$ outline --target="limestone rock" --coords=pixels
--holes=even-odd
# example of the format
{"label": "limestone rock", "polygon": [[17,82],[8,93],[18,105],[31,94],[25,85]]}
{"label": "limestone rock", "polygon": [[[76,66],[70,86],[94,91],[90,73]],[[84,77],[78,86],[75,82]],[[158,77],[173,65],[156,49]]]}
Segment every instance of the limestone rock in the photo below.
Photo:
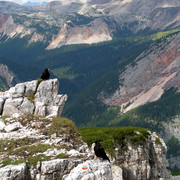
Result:
{"label": "limestone rock", "polygon": [[132,145],[128,144],[128,150],[123,152],[122,152],[118,150],[122,147],[118,147],[115,151],[115,156],[116,164],[117,164],[122,168],[123,172],[123,179],[133,180],[136,179],[144,179],[142,178],[149,179],[158,180],[160,176],[161,177],[165,180],[171,180],[171,175],[169,170],[168,169],[168,162],[165,155],[166,155],[167,148],[163,140],[156,135],[158,134],[149,132],[150,134],[145,145],[146,146],[142,146],[134,147]]}
{"label": "limestone rock", "polygon": [[0,94],[0,115],[14,117],[18,117],[19,115],[28,114],[33,114],[50,117],[57,117],[61,116],[62,111],[66,100],[67,100],[67,95],[58,95],[59,83],[58,79],[52,79],[44,81],[43,81],[39,84],[37,80],[35,80],[27,82],[17,84],[15,87],[11,87],[8,91],[1,93]]}
{"label": "limestone rock", "polygon": [[24,163],[17,165],[9,165],[2,168],[0,168],[0,179],[3,180],[11,180],[15,179],[19,180],[17,179],[21,180],[25,179],[26,169],[26,164]]}
{"label": "limestone rock", "polygon": [[19,110],[24,114],[33,114],[35,106],[34,108],[34,104],[25,97],[22,104],[20,105]]}
{"label": "limestone rock", "polygon": [[104,161],[102,162],[98,159],[96,160],[88,160],[81,164],[80,164],[72,170],[71,170],[70,174],[63,177],[63,180],[97,180],[105,179],[107,180],[111,180],[113,179],[111,170],[111,166],[109,162],[108,161]]}
{"label": "limestone rock", "polygon": [[123,180],[122,173],[123,173],[122,170],[119,166],[113,165],[112,166],[112,172],[113,180]]}
{"label": "limestone rock", "polygon": [[34,80],[26,83],[25,96],[27,96],[31,94],[35,94],[38,84],[38,81],[36,80]]}
{"label": "limestone rock", "polygon": [[10,132],[20,129],[22,126],[20,122],[15,122],[15,123],[7,125],[5,128],[6,133],[7,132]]}
{"label": "limestone rock", "polygon": [[6,126],[4,122],[0,121],[0,131],[2,131]]}

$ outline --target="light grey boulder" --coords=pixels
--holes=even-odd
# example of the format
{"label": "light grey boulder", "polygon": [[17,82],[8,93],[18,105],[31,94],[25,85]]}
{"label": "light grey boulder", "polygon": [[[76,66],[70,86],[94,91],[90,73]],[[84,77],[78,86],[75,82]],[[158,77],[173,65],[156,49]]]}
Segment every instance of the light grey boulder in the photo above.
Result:
{"label": "light grey boulder", "polygon": [[18,106],[20,106],[22,104],[23,100],[23,98],[21,97],[17,98],[9,98],[5,101],[4,108],[7,106],[15,106],[13,107],[18,108]]}
{"label": "light grey boulder", "polygon": [[58,106],[47,106],[46,111],[47,116],[48,114],[47,118],[58,117],[60,116],[59,111],[60,113],[60,107]]}
{"label": "light grey boulder", "polygon": [[34,108],[35,108],[34,104],[25,97],[22,104],[18,107],[19,111],[20,111],[24,114],[33,114]]}
{"label": "light grey boulder", "polygon": [[0,179],[3,180],[23,180],[25,179],[26,169],[26,164],[24,163],[16,165],[8,165],[2,168],[0,168]]}
{"label": "light grey boulder", "polygon": [[4,128],[6,132],[10,132],[20,129],[22,126],[20,122],[16,122],[8,125]]}
{"label": "light grey boulder", "polygon": [[59,171],[63,171],[61,172],[65,171],[68,164],[68,160],[64,159],[54,159],[56,160],[47,161],[43,161],[41,165],[41,174],[52,174],[54,172]]}
{"label": "light grey boulder", "polygon": [[5,127],[6,126],[4,122],[0,121],[0,131],[2,131]]}
{"label": "light grey boulder", "polygon": [[15,87],[11,87],[8,92],[9,92],[9,95],[7,96],[14,98],[23,97],[25,92],[25,83],[21,83],[17,84]]}
{"label": "light grey boulder", "polygon": [[4,106],[4,107],[3,111],[2,116],[8,116],[12,117],[14,115],[12,114],[18,113],[19,115],[23,115],[22,114],[17,108],[12,105],[9,104],[9,105]]}
{"label": "light grey boulder", "polygon": [[63,180],[101,180],[105,179],[107,180],[111,180],[114,178],[112,177],[111,164],[110,165],[109,161],[105,161],[101,162],[98,158],[97,160],[88,160],[83,163],[79,164],[78,166],[71,170],[71,172],[67,175],[63,176]]}
{"label": "light grey boulder", "polygon": [[26,97],[30,95],[31,94],[35,94],[36,90],[37,90],[38,82],[37,80],[33,80],[33,81],[26,82],[25,85],[26,89],[25,90],[25,95]]}
{"label": "light grey boulder", "polygon": [[57,96],[58,93],[59,83],[58,79],[49,79],[51,80],[42,81],[39,85],[37,91],[35,95],[35,101],[38,102],[42,102],[46,103],[50,105],[50,104],[54,104],[54,101]]}
{"label": "light grey boulder", "polygon": [[36,101],[35,104],[35,109],[34,114],[42,116],[46,116],[47,112],[46,114],[46,107],[44,102],[40,102]]}
{"label": "light grey boulder", "polygon": [[18,98],[10,98],[6,99],[6,100],[3,107],[4,107],[3,110],[2,115],[5,116],[11,116],[15,113],[23,114],[18,110],[18,106],[20,106],[23,101],[23,98],[21,97]]}
{"label": "light grey boulder", "polygon": [[119,166],[113,165],[112,166],[112,172],[113,180],[123,180],[123,178],[122,173],[123,173],[121,168]]}

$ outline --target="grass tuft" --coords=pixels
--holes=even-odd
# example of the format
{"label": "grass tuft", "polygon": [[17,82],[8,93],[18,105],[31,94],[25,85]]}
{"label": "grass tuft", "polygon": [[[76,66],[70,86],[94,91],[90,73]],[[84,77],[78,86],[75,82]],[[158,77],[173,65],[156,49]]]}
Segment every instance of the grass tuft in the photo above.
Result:
{"label": "grass tuft", "polygon": [[56,117],[58,118],[53,118],[52,123],[52,124],[47,130],[49,135],[53,135],[52,134],[56,133],[57,137],[58,136],[62,133],[66,132],[68,134],[72,134],[77,133],[77,129],[75,125],[72,121],[73,120],[70,120],[66,118]]}
{"label": "grass tuft", "polygon": [[35,95],[34,93],[30,93],[27,97],[28,100],[32,103],[34,103]]}

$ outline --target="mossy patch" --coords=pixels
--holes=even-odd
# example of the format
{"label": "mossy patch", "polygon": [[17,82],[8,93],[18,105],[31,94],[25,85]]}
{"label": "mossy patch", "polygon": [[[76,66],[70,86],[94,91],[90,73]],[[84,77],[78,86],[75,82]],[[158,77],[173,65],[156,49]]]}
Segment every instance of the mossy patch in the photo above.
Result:
{"label": "mossy patch", "polygon": [[69,156],[63,153],[61,153],[57,155],[56,158],[59,158],[64,159],[69,157]]}
{"label": "mossy patch", "polygon": [[28,100],[32,103],[34,103],[35,95],[34,93],[30,93],[27,97]]}
{"label": "mossy patch", "polygon": [[30,168],[31,166],[35,167],[37,163],[41,161],[45,161],[50,160],[51,157],[50,156],[46,156],[42,154],[41,155],[31,156],[28,157],[26,161],[27,164]]}
{"label": "mossy patch", "polygon": [[46,151],[46,150],[50,148],[50,146],[45,144],[38,144],[36,145],[24,146],[20,148],[14,150],[13,153],[17,155],[18,156],[29,157],[30,155],[30,157],[37,153],[41,153]]}
{"label": "mossy patch", "polygon": [[3,167],[7,165],[15,165],[25,162],[25,160],[14,160],[8,158],[4,159],[4,160],[0,162],[0,167]]}
{"label": "mossy patch", "polygon": [[5,152],[9,154],[9,155],[14,153],[12,152],[17,148],[19,148],[26,145],[26,146],[35,142],[36,142],[36,139],[30,138],[24,138],[15,140],[14,139],[10,140],[7,139],[3,140],[1,138],[0,143],[0,152]]}
{"label": "mossy patch", "polygon": [[40,78],[39,78],[37,79],[38,85],[44,80]]}
{"label": "mossy patch", "polygon": [[157,144],[161,145],[162,145],[162,144],[159,138],[156,138],[155,143],[155,144],[159,145]]}

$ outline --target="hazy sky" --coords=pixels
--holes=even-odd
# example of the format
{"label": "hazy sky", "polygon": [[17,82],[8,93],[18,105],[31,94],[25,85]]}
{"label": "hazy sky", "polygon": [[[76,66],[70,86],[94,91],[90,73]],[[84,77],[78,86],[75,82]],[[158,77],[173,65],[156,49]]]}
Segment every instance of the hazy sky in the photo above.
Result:
{"label": "hazy sky", "polygon": [[[7,0],[13,2],[20,4],[23,4],[27,2],[27,1],[36,2],[43,2],[44,1],[49,2],[53,0]],[[8,1],[6,0],[0,0],[1,1]]]}
{"label": "hazy sky", "polygon": [[[34,2],[43,2],[44,1],[49,2],[54,0],[7,0],[13,2],[20,4],[23,4],[29,1]],[[58,0],[60,1],[64,4],[65,4],[76,1],[77,2],[85,3],[89,0]],[[0,0],[1,1],[8,1],[6,0]]]}

